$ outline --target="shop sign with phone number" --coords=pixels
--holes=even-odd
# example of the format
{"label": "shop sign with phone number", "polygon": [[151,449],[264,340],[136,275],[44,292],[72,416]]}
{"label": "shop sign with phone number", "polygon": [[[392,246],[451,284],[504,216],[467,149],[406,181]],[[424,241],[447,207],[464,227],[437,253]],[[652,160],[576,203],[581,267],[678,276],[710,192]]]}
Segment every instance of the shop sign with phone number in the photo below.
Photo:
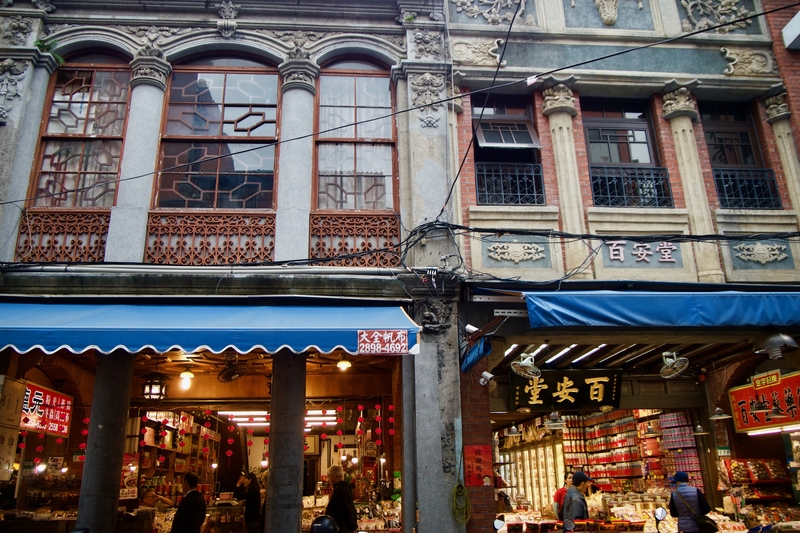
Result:
{"label": "shop sign with phone number", "polygon": [[398,355],[408,353],[408,332],[405,330],[358,330],[358,353],[361,355]]}

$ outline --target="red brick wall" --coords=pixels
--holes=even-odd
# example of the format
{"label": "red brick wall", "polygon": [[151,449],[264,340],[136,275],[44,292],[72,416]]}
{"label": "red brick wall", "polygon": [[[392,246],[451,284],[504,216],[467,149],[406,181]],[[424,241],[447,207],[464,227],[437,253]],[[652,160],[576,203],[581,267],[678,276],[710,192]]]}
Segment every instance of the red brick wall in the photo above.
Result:
{"label": "red brick wall", "polygon": [[[580,97],[577,91],[573,91],[574,103],[578,113],[573,119],[573,126],[574,140],[577,162],[577,166],[580,177],[580,182],[582,201],[584,208],[593,206],[593,199],[591,183],[591,179],[589,173],[589,163],[580,106]],[[586,218],[586,210],[584,209],[584,218]],[[589,224],[584,220],[587,228]]]}
{"label": "red brick wall", "polygon": [[[776,58],[779,70],[787,90],[787,101],[792,111],[790,119],[796,146],[800,149],[800,51],[791,51],[786,49],[784,45],[781,31],[798,12],[800,8],[792,7],[766,16],[770,34],[773,41],[772,49]],[[769,10],[786,5],[785,0],[762,0],[763,10]],[[785,204],[783,208],[787,208],[789,204]]]}
{"label": "red brick wall", "polygon": [[659,159],[658,164],[667,168],[669,175],[672,194],[675,208],[685,208],[685,198],[679,171],[678,165],[672,133],[669,121],[663,118],[663,99],[661,95],[654,95],[650,101],[652,121],[655,136],[654,140],[657,150]]}
{"label": "red brick wall", "polygon": [[[462,98],[463,113],[457,114],[458,151],[456,164],[460,165],[459,186],[460,193],[462,225],[470,227],[469,208],[477,204],[477,198],[474,165],[474,152],[471,147],[472,129],[472,115],[471,96],[467,95]],[[463,238],[463,258],[467,269],[471,269],[471,238]],[[468,88],[462,86],[462,93],[469,93]],[[480,97],[480,93],[474,97]],[[467,156],[464,161],[465,152]],[[465,164],[461,165],[463,159]]]}
{"label": "red brick wall", "polygon": [[768,123],[766,113],[766,107],[763,101],[759,100],[754,100],[751,106],[751,110],[757,133],[763,161],[764,168],[768,168],[774,171],[776,181],[778,186],[783,209],[792,209],[792,204],[786,184],[786,180],[772,125]]}
{"label": "red brick wall", "polygon": [[[489,390],[478,383],[481,373],[488,370],[488,363],[486,357],[467,373],[461,373],[461,402],[463,430],[463,445],[491,445],[492,432],[489,399]],[[470,519],[466,527],[466,533],[494,533],[492,524],[496,508],[494,487],[480,487],[467,487],[471,508]]]}

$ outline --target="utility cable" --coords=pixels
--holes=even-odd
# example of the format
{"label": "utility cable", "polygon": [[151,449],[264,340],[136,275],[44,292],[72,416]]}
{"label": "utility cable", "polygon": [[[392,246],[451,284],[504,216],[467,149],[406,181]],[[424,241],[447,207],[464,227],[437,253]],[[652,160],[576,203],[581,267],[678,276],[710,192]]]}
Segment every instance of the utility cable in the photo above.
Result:
{"label": "utility cable", "polygon": [[[149,177],[159,173],[246,153],[268,147],[305,139],[333,131],[393,117],[401,114],[423,109],[433,104],[444,103],[481,93],[529,82],[531,76],[501,84],[442,98],[436,101],[409,107],[386,114],[306,134],[288,139],[283,139],[256,145],[248,149],[207,157],[203,159],[171,167],[163,168],[150,172],[100,183],[94,185],[65,190],[58,193],[59,194],[89,190],[97,186]],[[750,20],[776,12],[794,7],[800,6],[800,1],[794,3],[742,17],[729,21],[647,44],[621,50],[611,53],[542,72],[535,76],[539,78],[569,69],[640,50],[679,41],[689,37],[732,25],[737,22]],[[20,203],[54,196],[54,194],[47,194],[19,199],[0,201],[0,206],[15,203]],[[445,206],[452,195],[453,186],[445,202]]]}

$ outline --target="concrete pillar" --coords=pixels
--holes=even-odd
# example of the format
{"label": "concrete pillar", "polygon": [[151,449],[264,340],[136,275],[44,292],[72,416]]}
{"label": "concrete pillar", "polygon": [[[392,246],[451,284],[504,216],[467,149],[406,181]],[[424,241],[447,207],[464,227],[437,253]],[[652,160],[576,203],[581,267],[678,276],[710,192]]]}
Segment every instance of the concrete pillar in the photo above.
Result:
{"label": "concrete pillar", "polygon": [[[670,83],[665,90],[663,108],[665,119],[669,120],[675,148],[675,152],[685,197],[685,202],[692,234],[698,235],[715,233],[711,210],[706,191],[705,183],[692,122],[698,118],[698,113],[690,91],[685,87]],[[721,265],[717,244],[710,242],[694,242],[693,247],[698,274],[698,281],[710,283],[725,283],[725,278]]]}
{"label": "concrete pillar", "polygon": [[133,371],[134,355],[118,349],[108,355],[97,355],[97,361],[88,435],[76,528],[87,528],[91,532],[110,532],[116,529],[120,476],[122,465]]}
{"label": "concrete pillar", "polygon": [[794,211],[800,215],[800,164],[792,131],[790,119],[791,111],[786,100],[787,93],[783,90],[778,94],[765,99],[768,121],[772,126],[783,169],[786,184]]}
{"label": "concrete pillar", "polygon": [[[104,261],[109,262],[125,262],[142,263],[146,250],[148,215],[151,204],[161,127],[162,110],[167,77],[171,71],[171,66],[161,58],[164,52],[149,46],[140,50],[131,64],[132,70],[130,108],[116,201],[111,211]],[[137,176],[144,177],[132,179]]]}
{"label": "concrete pillar", "polygon": [[270,473],[268,483],[266,506],[266,532],[300,533],[302,513],[302,500],[303,478],[306,377],[306,356],[294,354],[285,349],[273,357],[272,398],[270,410],[270,440],[269,449]]}
{"label": "concrete pillar", "polygon": [[403,527],[403,533],[411,533],[412,529],[416,527],[417,499],[417,479],[416,472],[417,468],[416,453],[416,409],[415,380],[415,355],[409,354],[402,356],[402,424],[400,428],[402,436],[402,477],[401,494],[403,503],[401,520]]}
{"label": "concrete pillar", "polygon": [[20,221],[29,187],[32,165],[35,160],[39,134],[38,119],[43,115],[50,76],[58,66],[50,54],[37,54],[31,61],[33,68],[25,61],[8,60],[0,70],[0,84],[7,84],[13,91],[0,102],[0,109],[5,125],[0,126],[0,201],[12,201],[12,204],[0,205],[0,262],[14,262]]}
{"label": "concrete pillar", "polygon": [[314,126],[315,82],[320,68],[308,59],[291,59],[279,65],[280,71],[285,80],[282,86],[281,121],[281,139],[298,139],[281,145],[281,152],[278,164],[278,176],[277,205],[274,256],[275,261],[309,258],[310,216],[312,205],[314,146],[311,135]]}
{"label": "concrete pillar", "polygon": [[[577,114],[571,89],[564,84],[558,83],[543,90],[543,114],[548,117],[553,148],[559,194],[559,208],[562,224],[562,231],[573,234],[585,234],[586,230],[583,204],[574,138],[573,119]],[[585,266],[590,250],[582,241],[564,242],[565,272],[570,272]],[[591,279],[594,275],[589,267],[573,275],[572,279]]]}

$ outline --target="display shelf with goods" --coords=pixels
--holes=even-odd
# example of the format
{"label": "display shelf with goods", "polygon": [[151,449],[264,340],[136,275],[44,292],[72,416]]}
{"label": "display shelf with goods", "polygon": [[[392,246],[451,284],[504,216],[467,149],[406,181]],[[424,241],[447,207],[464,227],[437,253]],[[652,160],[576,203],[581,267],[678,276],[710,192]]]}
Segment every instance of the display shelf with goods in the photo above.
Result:
{"label": "display shelf with goods", "polygon": [[[359,531],[372,531],[380,533],[400,533],[402,508],[399,501],[387,501],[354,502],[357,514]],[[303,496],[303,502],[301,532],[309,532],[314,519],[323,514],[328,503],[329,495],[325,494],[310,496]]]}
{"label": "display shelf with goods", "polygon": [[725,459],[723,463],[729,480],[733,486],[729,494],[739,506],[750,504],[762,504],[767,505],[771,502],[794,502],[794,497],[791,490],[790,474],[786,466],[779,460],[772,458],[766,459]]}

